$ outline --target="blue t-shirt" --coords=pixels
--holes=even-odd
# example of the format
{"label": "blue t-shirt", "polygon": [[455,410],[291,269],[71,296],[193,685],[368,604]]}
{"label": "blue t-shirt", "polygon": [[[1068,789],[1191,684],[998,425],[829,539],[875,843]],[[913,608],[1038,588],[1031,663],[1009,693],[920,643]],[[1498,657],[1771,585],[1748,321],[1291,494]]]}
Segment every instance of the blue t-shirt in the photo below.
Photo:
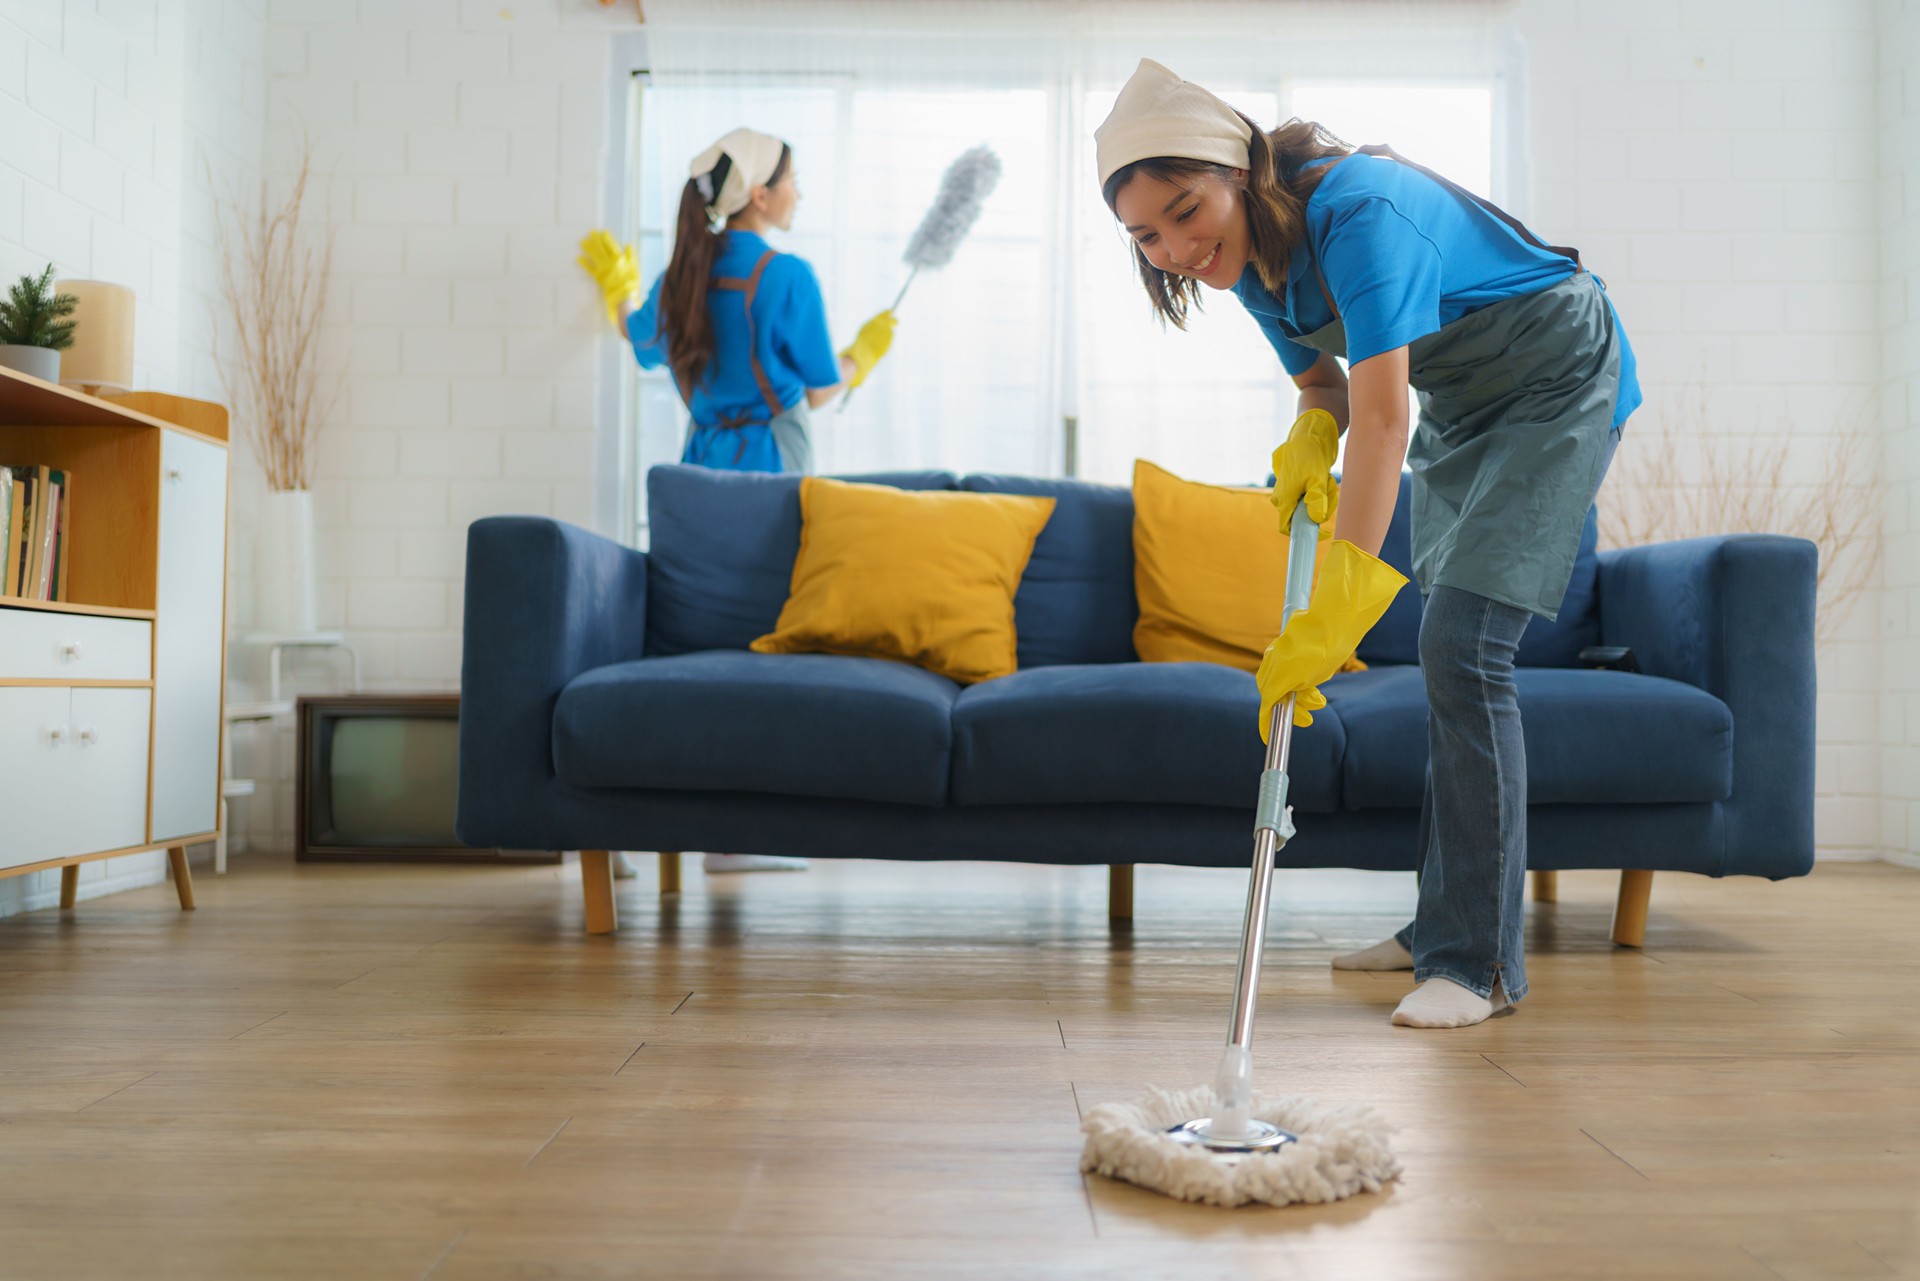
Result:
{"label": "blue t-shirt", "polygon": [[[753,344],[763,370],[783,411],[800,402],[806,388],[832,386],[842,381],[838,359],[831,345],[821,291],[809,263],[795,255],[780,253],[771,260],[761,274],[752,309]],[[715,354],[692,393],[688,406],[696,426],[710,426],[745,413],[752,421],[765,422],[771,415],[749,358],[745,293],[714,289],[706,295],[715,339]],[[671,336],[659,334],[658,309],[663,277],[656,279],[643,306],[628,316],[627,334],[641,367],[653,369],[666,363]],[[712,272],[714,278],[747,279],[769,246],[758,234],[736,230],[727,232]]]}
{"label": "blue t-shirt", "polygon": [[[1569,259],[1530,244],[1501,220],[1409,166],[1385,157],[1355,154],[1334,165],[1306,205],[1307,237],[1292,254],[1282,299],[1267,292],[1250,263],[1233,290],[1264,331],[1290,375],[1305,373],[1319,353],[1295,340],[1330,324],[1334,318],[1316,275],[1310,241],[1345,326],[1349,365],[1403,346],[1491,303],[1540,291],[1574,274]],[[1613,320],[1621,342],[1621,382],[1614,423],[1618,427],[1642,401],[1633,352],[1616,313]]]}

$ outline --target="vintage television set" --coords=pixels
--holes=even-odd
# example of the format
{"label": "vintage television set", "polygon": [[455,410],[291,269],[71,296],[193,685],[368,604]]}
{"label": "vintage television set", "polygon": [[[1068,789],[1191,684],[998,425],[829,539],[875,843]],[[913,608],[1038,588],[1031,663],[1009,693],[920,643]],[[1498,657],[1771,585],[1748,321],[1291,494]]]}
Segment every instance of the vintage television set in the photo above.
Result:
{"label": "vintage television set", "polygon": [[459,696],[455,694],[301,696],[297,701],[298,756],[296,790],[295,852],[297,861],[508,862],[559,863],[558,851],[480,849],[461,844],[455,833]]}

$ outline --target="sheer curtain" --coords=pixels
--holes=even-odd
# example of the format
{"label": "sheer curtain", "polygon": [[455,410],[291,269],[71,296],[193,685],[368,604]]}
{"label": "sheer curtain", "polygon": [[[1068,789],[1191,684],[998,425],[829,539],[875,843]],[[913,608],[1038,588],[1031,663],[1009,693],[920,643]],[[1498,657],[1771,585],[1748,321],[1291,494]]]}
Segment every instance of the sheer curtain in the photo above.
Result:
{"label": "sheer curtain", "polygon": [[[843,414],[835,405],[814,414],[817,466],[827,472],[919,467],[1081,476],[1124,484],[1138,456],[1200,478],[1242,482],[1263,474],[1266,454],[1292,415],[1294,391],[1258,330],[1231,299],[1217,299],[1182,333],[1158,325],[1133,274],[1122,234],[1099,198],[1091,134],[1140,57],[1151,56],[1221,93],[1260,123],[1312,113],[1353,142],[1383,141],[1499,198],[1508,178],[1501,97],[1511,73],[1493,2],[1167,3],[981,0],[649,0],[649,74],[641,90],[636,152],[638,238],[647,279],[663,268],[687,159],[730,128],[746,124],[789,140],[803,197],[793,229],[774,243],[811,260],[822,282],[836,343],[891,300],[907,276],[899,257],[955,155],[983,142],[1001,155],[1002,180],[950,267],[917,278],[902,307],[895,349]],[[663,378],[639,378],[637,456],[642,466],[677,456],[685,413]]]}

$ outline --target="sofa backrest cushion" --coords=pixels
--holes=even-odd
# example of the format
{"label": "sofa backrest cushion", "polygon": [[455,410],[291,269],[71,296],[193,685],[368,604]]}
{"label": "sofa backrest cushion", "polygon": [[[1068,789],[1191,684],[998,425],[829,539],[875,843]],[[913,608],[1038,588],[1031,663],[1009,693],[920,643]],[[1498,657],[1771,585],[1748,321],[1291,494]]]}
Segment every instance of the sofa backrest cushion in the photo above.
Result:
{"label": "sofa backrest cushion", "polygon": [[[1570,582],[1556,622],[1534,617],[1524,634],[1515,661],[1521,667],[1577,667],[1580,649],[1600,642],[1600,604],[1598,596],[1597,511],[1589,508]],[[1358,648],[1358,657],[1370,664],[1417,663],[1422,599],[1417,583],[1408,583]],[[1411,474],[1402,472],[1399,498],[1380,557],[1402,573],[1412,575],[1409,524]]]}
{"label": "sofa backrest cushion", "polygon": [[974,473],[961,479],[960,488],[977,492],[1043,496],[1055,499],[1054,513],[1037,540],[1014,602],[1018,662],[1021,669],[1059,665],[1135,661],[1132,633],[1138,614],[1135,595],[1132,532],[1134,513],[1132,494],[1128,488],[1071,480]]}
{"label": "sofa backrest cushion", "polygon": [[[745,649],[755,638],[773,631],[789,594],[802,526],[798,474],[737,472],[674,464],[654,466],[647,474],[649,541],[646,655],[670,655],[716,649]],[[843,478],[916,490],[957,488],[951,472],[929,472],[859,474]]]}

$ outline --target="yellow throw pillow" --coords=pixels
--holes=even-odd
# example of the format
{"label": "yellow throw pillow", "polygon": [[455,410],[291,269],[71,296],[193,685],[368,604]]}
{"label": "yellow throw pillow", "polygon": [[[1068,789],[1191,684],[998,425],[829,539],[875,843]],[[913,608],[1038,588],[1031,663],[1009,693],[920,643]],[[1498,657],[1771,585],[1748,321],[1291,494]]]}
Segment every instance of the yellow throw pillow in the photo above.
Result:
{"label": "yellow throw pillow", "polygon": [[[1231,487],[1188,481],[1144,460],[1137,460],[1134,473],[1134,540],[1136,594],[1140,610],[1133,637],[1137,654],[1148,662],[1209,661],[1255,672],[1267,644],[1281,631],[1289,539],[1277,532],[1268,489]],[[1356,657],[1340,670],[1365,670]]]}
{"label": "yellow throw pillow", "polygon": [[800,482],[803,528],[789,595],[773,632],[751,642],[751,650],[762,653],[824,653],[890,659],[912,663],[965,684],[990,679],[1016,671],[1013,599],[1037,538],[1055,508],[1051,498],[949,491],[905,491],[886,486],[808,477]]}

